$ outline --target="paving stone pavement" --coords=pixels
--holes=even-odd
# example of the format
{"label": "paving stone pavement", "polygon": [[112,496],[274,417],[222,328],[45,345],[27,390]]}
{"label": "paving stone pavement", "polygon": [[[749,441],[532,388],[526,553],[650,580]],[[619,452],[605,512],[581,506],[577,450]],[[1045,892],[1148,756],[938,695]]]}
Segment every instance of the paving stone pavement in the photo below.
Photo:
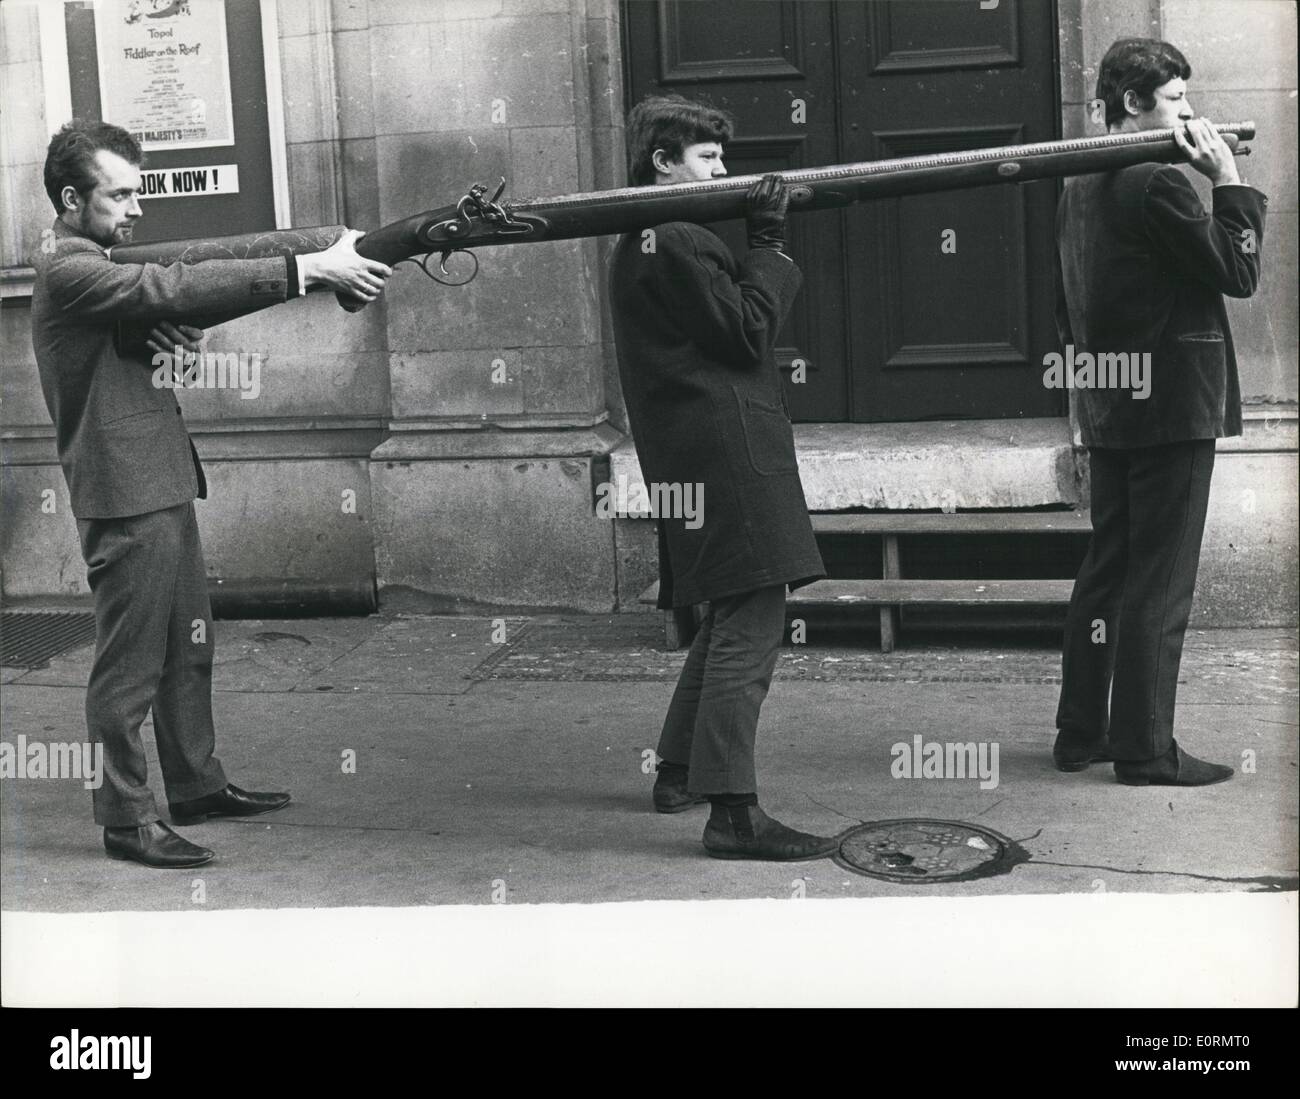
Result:
{"label": "paving stone pavement", "polygon": [[[489,903],[495,881],[518,903],[734,898],[915,896],[918,887],[864,876],[830,860],[792,865],[718,862],[705,856],[699,842],[707,809],[666,817],[650,811],[648,764],[682,653],[664,651],[659,615],[388,618],[218,621],[214,703],[221,757],[233,782],[250,789],[289,788],[295,801],[280,813],[244,821],[208,822],[184,831],[219,854],[202,872],[208,909]],[[809,644],[784,649],[759,733],[760,792],[767,811],[795,826],[832,835],[871,821],[913,817],[974,823],[1022,846],[1027,858],[1002,875],[924,887],[926,896],[1036,893],[1286,891],[1297,889],[1297,638],[1294,630],[1196,631],[1189,634],[1180,695],[1179,741],[1199,755],[1232,763],[1239,772],[1232,782],[1200,790],[1119,787],[1106,765],[1075,775],[1058,774],[1049,759],[1060,656],[1043,638],[934,640],[915,633],[892,655],[812,629]],[[192,909],[191,873],[167,874],[105,859],[86,792],[77,780],[4,779],[0,786],[0,881],[5,909],[53,912]],[[84,736],[84,687],[92,650],[84,646],[37,670],[9,669],[0,700],[0,740],[79,742]],[[896,778],[892,764],[918,738],[998,747],[998,780]],[[151,736],[146,735],[156,795],[165,806]]]}

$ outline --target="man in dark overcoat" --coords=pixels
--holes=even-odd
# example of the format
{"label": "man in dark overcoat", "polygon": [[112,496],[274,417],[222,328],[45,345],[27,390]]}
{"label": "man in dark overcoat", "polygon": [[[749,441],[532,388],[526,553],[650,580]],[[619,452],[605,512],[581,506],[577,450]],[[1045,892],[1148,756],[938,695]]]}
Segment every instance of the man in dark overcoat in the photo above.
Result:
{"label": "man in dark overcoat", "polygon": [[[1076,385],[1078,421],[1090,463],[1093,536],[1073,592],[1067,623],[1054,755],[1058,769],[1078,772],[1094,761],[1113,760],[1117,779],[1126,785],[1201,785],[1229,779],[1233,769],[1197,759],[1179,746],[1173,735],[1178,672],[1194,591],[1217,439],[1242,433],[1237,365],[1223,296],[1250,297],[1258,286],[1266,197],[1240,181],[1232,152],[1206,119],[1195,118],[1185,92],[1191,69],[1183,55],[1167,42],[1125,38],[1112,45],[1100,67],[1097,89],[1111,133],[1172,127],[1192,167],[1213,183],[1212,209],[1207,211],[1178,167],[1151,163],[1068,180],[1057,212],[1060,265],[1058,324],[1062,344],[1097,361],[1090,386]],[[1113,369],[1103,378],[1102,355],[1114,363],[1121,353],[1131,368],[1128,387]]]}
{"label": "man in dark overcoat", "polygon": [[[654,800],[657,811],[675,812],[709,800],[712,809],[702,842],[713,857],[787,860],[818,857],[834,850],[835,840],[795,831],[767,816],[758,805],[754,750],[760,710],[770,684],[784,628],[786,589],[825,576],[806,506],[773,343],[802,281],[800,271],[783,250],[787,195],[779,176],[766,176],[748,192],[749,253],[739,264],[719,237],[699,225],[675,221],[624,236],[616,247],[611,274],[613,318],[623,392],[643,475],[652,498],[666,486],[679,491],[659,498],[696,500],[699,514],[659,514],[660,608],[709,606],[690,648],[662,729]],[[723,152],[733,130],[728,115],[676,96],[647,99],[628,116],[628,140],[633,185],[684,183],[724,176]]]}

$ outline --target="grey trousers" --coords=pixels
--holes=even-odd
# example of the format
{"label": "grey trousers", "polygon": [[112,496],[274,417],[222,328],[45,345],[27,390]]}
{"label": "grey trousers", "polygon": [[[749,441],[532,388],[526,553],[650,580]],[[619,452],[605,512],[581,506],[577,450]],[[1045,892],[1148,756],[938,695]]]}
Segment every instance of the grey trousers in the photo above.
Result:
{"label": "grey trousers", "polygon": [[760,710],[769,688],[784,629],[786,589],[783,584],[713,601],[690,648],[663,725],[658,751],[664,761],[688,765],[687,789],[698,794],[757,793],[754,752]]}
{"label": "grey trousers", "polygon": [[77,520],[96,612],[96,650],[86,694],[86,717],[91,742],[103,744],[104,781],[93,793],[94,820],[104,827],[128,827],[161,819],[148,782],[147,761],[139,727],[152,707],[155,739],[168,802],[199,798],[222,789],[228,781],[216,756],[211,702],[211,680],[214,644],[205,570],[193,502],[127,518]]}

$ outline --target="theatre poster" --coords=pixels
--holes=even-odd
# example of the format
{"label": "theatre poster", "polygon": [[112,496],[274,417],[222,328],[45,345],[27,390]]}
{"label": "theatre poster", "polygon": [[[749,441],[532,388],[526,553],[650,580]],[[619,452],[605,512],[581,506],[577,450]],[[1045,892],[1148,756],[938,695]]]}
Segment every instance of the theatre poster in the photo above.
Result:
{"label": "theatre poster", "polygon": [[100,0],[95,6],[95,27],[100,85],[101,115],[132,132],[146,152],[234,145],[226,23],[225,0]]}

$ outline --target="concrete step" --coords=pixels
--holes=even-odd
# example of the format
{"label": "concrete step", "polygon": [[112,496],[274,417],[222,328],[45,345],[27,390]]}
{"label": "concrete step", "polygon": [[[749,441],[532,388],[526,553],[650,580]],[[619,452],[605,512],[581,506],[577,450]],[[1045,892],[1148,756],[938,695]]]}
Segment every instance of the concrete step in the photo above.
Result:
{"label": "concrete step", "polygon": [[[1041,418],[1037,419],[865,424],[796,424],[793,428],[797,460],[808,509],[812,512],[842,511],[855,508],[886,510],[1020,509],[1050,506],[1077,507],[1079,491],[1068,419]],[[610,481],[628,487],[628,498],[644,503],[644,481],[631,436],[610,452]],[[650,517],[644,507],[628,512],[628,518]]]}
{"label": "concrete step", "polygon": [[858,580],[819,580],[793,592],[787,601],[792,604],[811,605],[929,605],[940,604],[963,605],[1043,605],[1068,604],[1074,584],[1074,580],[940,580],[930,579]]}
{"label": "concrete step", "polygon": [[[1074,582],[1070,579],[1011,579],[987,580],[904,578],[899,539],[909,535],[1043,535],[1085,534],[1091,531],[1090,515],[1086,510],[1050,511],[816,513],[810,516],[815,533],[875,536],[883,539],[884,577],[825,580],[806,585],[790,595],[788,603],[799,606],[850,606],[879,608],[882,652],[893,652],[900,627],[900,608],[906,606],[942,605],[959,606],[1029,606],[1069,604]],[[666,640],[671,649],[690,642],[699,618],[690,607],[665,613]],[[659,585],[657,580],[640,597],[639,602],[653,606],[658,602]]]}
{"label": "concrete step", "polygon": [[[849,579],[817,581],[800,588],[788,596],[788,604],[823,606],[911,606],[940,604],[976,606],[1009,605],[1066,605],[1069,601],[1075,581],[1066,579],[1028,580]],[[653,605],[657,602],[659,585],[657,580],[641,595],[639,603]]]}
{"label": "concrete step", "polygon": [[1090,513],[1086,511],[1055,511],[1051,512],[968,512],[964,513],[920,512],[858,513],[818,513],[811,516],[814,532],[828,534],[943,534],[966,535],[1001,534],[1052,534],[1089,533],[1091,529]]}

